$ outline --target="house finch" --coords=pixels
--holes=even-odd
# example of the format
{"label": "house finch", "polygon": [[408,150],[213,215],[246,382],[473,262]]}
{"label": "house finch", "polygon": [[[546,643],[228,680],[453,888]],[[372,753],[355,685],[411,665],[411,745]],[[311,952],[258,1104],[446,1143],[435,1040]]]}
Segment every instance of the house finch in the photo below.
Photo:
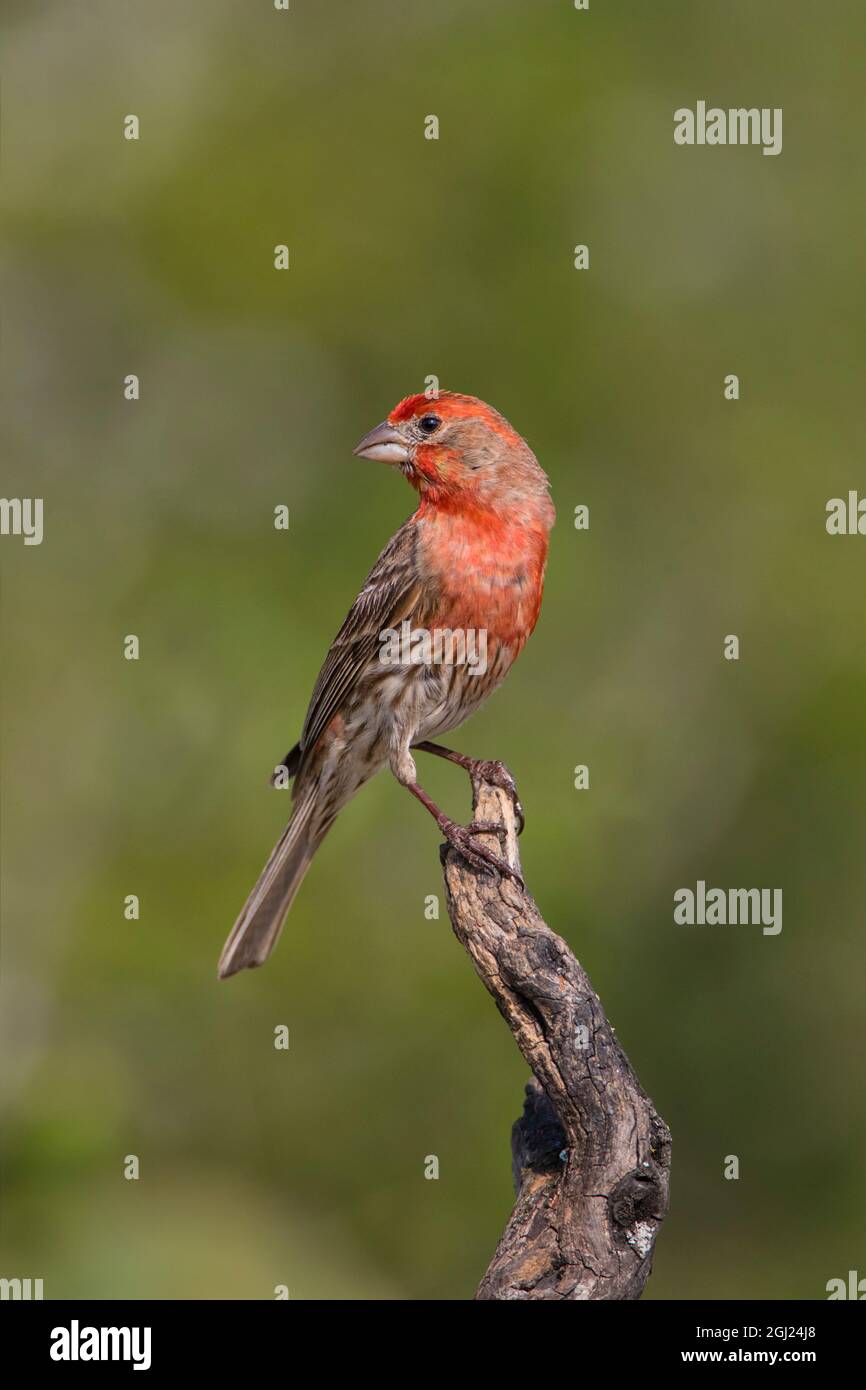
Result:
{"label": "house finch", "polygon": [[[407,397],[354,449],[357,456],[396,465],[420,495],[420,505],[384,548],[329,651],[314,688],[301,737],[279,765],[293,780],[293,814],[226,941],[219,963],[220,977],[264,963],[274,946],[305,871],[340,810],[386,762],[399,782],[428,809],[448,842],[476,867],[517,876],[506,862],[473,839],[484,825],[458,826],[439,809],[419,784],[412,749],[435,753],[507,788],[523,821],[512,778],[503,764],[468,758],[428,740],[460,725],[501,683],[534,628],[540,611],[549,535],[555,516],[546,476],[526,442],[497,411],[473,396],[443,391],[433,400],[422,394]],[[403,660],[393,658],[394,637],[409,637],[402,645]],[[483,646],[484,660],[467,660],[467,651],[477,656]]]}

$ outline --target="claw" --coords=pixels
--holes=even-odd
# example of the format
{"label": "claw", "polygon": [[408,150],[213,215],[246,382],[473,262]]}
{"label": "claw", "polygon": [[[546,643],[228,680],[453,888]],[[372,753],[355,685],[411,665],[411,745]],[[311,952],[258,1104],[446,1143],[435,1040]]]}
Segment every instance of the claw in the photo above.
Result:
{"label": "claw", "polygon": [[464,768],[469,774],[477,801],[479,782],[485,781],[506,791],[511,799],[515,815],[517,835],[521,834],[525,825],[525,815],[519,798],[515,781],[507,766],[499,760],[474,759],[432,742],[424,740],[415,745],[418,749],[446,759]]}
{"label": "claw", "polygon": [[474,788],[477,794],[477,782],[486,782],[500,788],[509,794],[515,814],[517,835],[521,834],[525,826],[525,816],[519,797],[515,780],[507,766],[499,760],[472,760],[469,769]]}
{"label": "claw", "polygon": [[439,822],[440,828],[451,846],[475,868],[482,872],[493,871],[500,875],[512,878],[522,889],[525,885],[521,875],[509,865],[505,859],[482,846],[472,838],[475,833],[492,833],[500,835],[508,833],[503,825],[486,822],[474,822],[465,827],[458,825],[444,816]]}
{"label": "claw", "polygon": [[501,838],[507,837],[507,828],[502,822],[482,821],[473,821],[464,828],[472,834],[495,834]]}

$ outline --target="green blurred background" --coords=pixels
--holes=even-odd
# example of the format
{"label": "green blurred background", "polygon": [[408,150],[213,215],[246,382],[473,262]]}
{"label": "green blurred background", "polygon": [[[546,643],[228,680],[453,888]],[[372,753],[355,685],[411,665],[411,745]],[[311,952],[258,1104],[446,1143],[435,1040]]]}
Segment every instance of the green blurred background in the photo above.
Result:
{"label": "green blurred background", "polygon": [[[369,786],[327,839],[269,968],[217,984],[218,949],[286,816],[267,774],[297,735],[318,665],[372,561],[414,502],[399,475],[350,456],[356,440],[429,375],[493,402],[529,440],[550,475],[558,511],[542,622],[504,690],[451,741],[513,767],[528,815],[523,868],[545,915],[585,963],[640,1077],[674,1132],[672,1200],[647,1298],[824,1297],[826,1281],[863,1265],[863,904],[866,893],[864,539],[827,537],[825,502],[865,483],[862,3],[797,0],[591,0],[437,0],[436,4],[247,0],[95,0],[74,4],[5,1],[3,17],[3,495],[45,497],[44,545],[2,539],[4,1276],[44,1277],[46,1297],[268,1298],[284,1283],[294,1298],[469,1298],[511,1210],[509,1138],[527,1071],[443,916],[425,920],[424,896],[441,892],[435,827],[386,774]],[[675,148],[673,110],[697,103],[784,108],[784,150]],[[784,931],[674,925],[673,891],[696,882],[784,889]],[[458,818],[470,812],[464,775],[433,760],[425,785]],[[590,271],[572,269],[574,244],[590,245]],[[125,634],[140,636],[141,661],[122,660]],[[123,377],[141,376],[141,401],[123,400]],[[740,662],[722,659],[725,634],[741,637]],[[726,373],[740,375],[741,401],[723,400]],[[290,246],[291,271],[273,270],[274,245]],[[128,112],[142,121],[138,144],[121,138]],[[573,790],[575,764],[590,765],[590,790]],[[141,895],[141,921],[123,919],[128,893]],[[723,1180],[725,1155],[740,1156],[740,1181]],[[292,508],[288,534],[271,524],[279,503]],[[571,524],[578,503],[591,507],[588,533]],[[439,142],[423,139],[425,115],[440,117]],[[290,1051],[273,1049],[276,1025],[290,1027]],[[440,1181],[424,1180],[425,1155],[439,1156]],[[129,1153],[141,1159],[139,1182],[122,1177]]]}

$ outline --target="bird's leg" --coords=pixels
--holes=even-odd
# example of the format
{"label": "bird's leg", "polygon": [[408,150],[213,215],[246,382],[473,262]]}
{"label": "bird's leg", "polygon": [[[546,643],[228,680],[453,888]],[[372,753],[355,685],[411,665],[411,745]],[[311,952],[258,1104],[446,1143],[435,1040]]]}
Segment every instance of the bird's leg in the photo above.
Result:
{"label": "bird's leg", "polygon": [[509,865],[505,859],[488,850],[472,838],[475,833],[505,833],[505,826],[474,822],[465,827],[457,824],[442,812],[416,781],[408,781],[403,783],[433,817],[449,845],[456,849],[473,867],[482,871],[492,870],[515,880],[522,889],[524,885],[521,875]]}
{"label": "bird's leg", "polygon": [[424,741],[413,745],[416,749],[441,757],[462,767],[468,772],[473,784],[473,789],[477,794],[477,783],[483,781],[505,790],[510,796],[515,814],[517,835],[521,835],[525,824],[525,818],[514,778],[505,764],[497,760],[485,760],[472,758],[432,742]]}

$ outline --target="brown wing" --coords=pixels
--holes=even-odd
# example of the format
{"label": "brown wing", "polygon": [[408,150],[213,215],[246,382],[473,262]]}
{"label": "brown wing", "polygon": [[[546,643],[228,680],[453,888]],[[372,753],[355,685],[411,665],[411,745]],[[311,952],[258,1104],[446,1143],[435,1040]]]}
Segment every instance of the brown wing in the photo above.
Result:
{"label": "brown wing", "polygon": [[417,531],[411,518],[399,530],[383,550],[331,646],[314,688],[300,740],[298,766],[302,764],[342,705],[379,646],[382,629],[396,626],[413,612],[419,600],[421,591],[415,558]]}

